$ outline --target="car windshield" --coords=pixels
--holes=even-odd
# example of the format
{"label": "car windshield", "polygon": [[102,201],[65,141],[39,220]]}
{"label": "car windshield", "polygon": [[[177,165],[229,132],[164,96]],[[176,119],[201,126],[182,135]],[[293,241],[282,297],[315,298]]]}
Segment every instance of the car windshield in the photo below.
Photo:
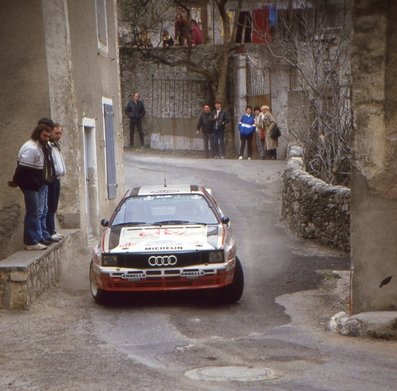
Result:
{"label": "car windshield", "polygon": [[156,224],[160,225],[171,224],[218,224],[217,217],[204,197],[199,194],[169,194],[165,195],[159,195],[137,196],[126,198],[124,202],[120,207],[112,223],[112,226],[123,224],[139,225],[143,225],[147,224],[151,225]]}

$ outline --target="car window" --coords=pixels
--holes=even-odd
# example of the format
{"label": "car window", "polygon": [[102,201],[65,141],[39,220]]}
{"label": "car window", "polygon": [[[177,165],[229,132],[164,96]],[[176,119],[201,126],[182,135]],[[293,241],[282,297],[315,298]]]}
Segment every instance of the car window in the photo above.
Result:
{"label": "car window", "polygon": [[127,198],[121,206],[113,219],[112,225],[125,224],[136,224],[175,223],[190,223],[213,224],[218,224],[218,217],[210,207],[205,198],[199,194],[182,194],[170,195],[156,195],[132,197]]}

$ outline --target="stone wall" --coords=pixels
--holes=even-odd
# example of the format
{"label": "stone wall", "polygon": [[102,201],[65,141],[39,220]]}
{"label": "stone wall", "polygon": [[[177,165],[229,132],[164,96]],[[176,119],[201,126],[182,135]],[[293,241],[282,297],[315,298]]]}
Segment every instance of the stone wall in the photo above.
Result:
{"label": "stone wall", "polygon": [[283,179],[282,210],[282,214],[283,218],[295,232],[305,238],[313,239],[319,242],[348,252],[350,248],[350,189],[345,187],[328,185],[323,181],[308,174],[305,170],[305,166],[302,158],[303,154],[303,148],[293,145],[288,150],[289,158]]}
{"label": "stone wall", "polygon": [[[128,96],[132,93],[138,91],[147,111],[143,121],[143,128],[145,135],[145,144],[153,149],[188,150],[203,150],[203,144],[201,136],[197,136],[195,132],[198,117],[202,108],[202,104],[211,101],[211,91],[203,76],[188,69],[186,63],[188,49],[184,47],[174,47],[170,49],[156,48],[145,50],[122,46],[120,52],[121,93],[123,109],[128,101]],[[215,73],[216,57],[220,56],[221,52],[217,46],[209,45],[201,45],[191,49],[191,59],[193,63],[200,64],[210,74]],[[125,146],[129,145],[128,117],[124,114],[123,121],[124,135],[123,140]],[[174,66],[167,65],[167,63],[178,64]]]}
{"label": "stone wall", "polygon": [[28,309],[32,301],[39,296],[47,289],[55,284],[59,277],[64,264],[68,258],[75,256],[77,251],[81,248],[81,231],[64,230],[65,238],[60,242],[54,244],[45,251],[19,251],[6,258],[0,262],[0,308],[9,309]]}

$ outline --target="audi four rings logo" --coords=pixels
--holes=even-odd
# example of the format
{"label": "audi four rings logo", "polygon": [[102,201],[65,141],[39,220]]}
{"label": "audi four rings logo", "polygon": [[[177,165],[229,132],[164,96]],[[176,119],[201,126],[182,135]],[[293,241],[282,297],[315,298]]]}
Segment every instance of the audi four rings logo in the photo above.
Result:
{"label": "audi four rings logo", "polygon": [[177,257],[174,255],[167,255],[163,256],[150,256],[148,260],[149,265],[152,266],[172,266],[176,265],[177,261]]}

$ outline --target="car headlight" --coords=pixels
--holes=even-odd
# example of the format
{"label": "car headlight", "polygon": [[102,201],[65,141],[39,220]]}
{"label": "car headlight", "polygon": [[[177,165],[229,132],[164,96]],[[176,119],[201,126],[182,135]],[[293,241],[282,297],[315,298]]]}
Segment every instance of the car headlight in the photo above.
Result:
{"label": "car headlight", "polygon": [[223,251],[219,251],[215,252],[211,252],[209,253],[209,257],[208,262],[211,263],[220,263],[224,262],[224,255]]}
{"label": "car headlight", "polygon": [[105,266],[117,266],[118,262],[117,256],[113,255],[103,255],[102,258],[102,265]]}

